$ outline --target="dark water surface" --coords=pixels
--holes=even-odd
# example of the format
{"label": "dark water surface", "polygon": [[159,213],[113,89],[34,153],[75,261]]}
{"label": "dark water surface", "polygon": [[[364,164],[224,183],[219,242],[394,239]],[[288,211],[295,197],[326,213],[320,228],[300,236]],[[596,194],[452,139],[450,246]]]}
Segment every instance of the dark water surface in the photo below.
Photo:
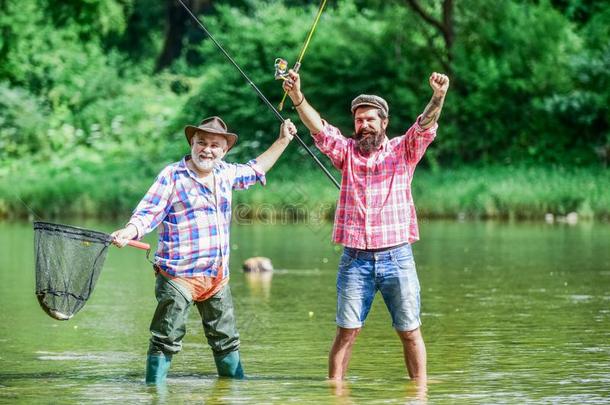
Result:
{"label": "dark water surface", "polygon": [[[217,380],[211,353],[205,342],[196,310],[192,310],[183,352],[175,356],[166,388],[156,389],[143,384],[149,322],[154,309],[153,274],[141,250],[111,248],[93,297],[72,320],[62,322],[51,319],[39,308],[34,293],[33,231],[29,223],[0,223],[0,403],[278,403],[449,403],[610,403],[610,226],[606,224],[565,224],[425,222],[421,224],[422,240],[413,246],[422,288],[423,331],[427,346],[430,383],[425,397],[407,379],[401,348],[382,300],[378,297],[355,347],[347,383],[339,388],[325,381],[328,351],[334,332],[335,280],[339,251],[330,244],[330,225],[235,225],[232,236],[232,288],[242,340],[242,357],[248,379],[243,381]],[[271,257],[276,268],[272,278],[254,279],[244,276],[239,266],[244,259],[259,255]],[[112,231],[117,223],[79,223],[98,230]]]}

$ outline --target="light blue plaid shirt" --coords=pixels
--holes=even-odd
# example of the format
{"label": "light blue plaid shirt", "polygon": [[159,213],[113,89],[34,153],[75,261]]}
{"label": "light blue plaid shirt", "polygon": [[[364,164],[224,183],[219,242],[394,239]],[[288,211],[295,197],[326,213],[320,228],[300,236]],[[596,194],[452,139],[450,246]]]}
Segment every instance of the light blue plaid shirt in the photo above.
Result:
{"label": "light blue plaid shirt", "polygon": [[172,276],[185,277],[204,276],[217,277],[220,270],[224,280],[229,274],[229,238],[231,215],[232,189],[247,189],[258,181],[264,185],[266,181],[264,173],[253,159],[245,165],[221,162],[214,168],[216,195],[198,180],[196,175],[187,167],[186,162],[191,156],[185,156],[182,160],[164,168],[136,208],[129,222],[138,229],[138,239],[158,227],[159,239],[154,261],[156,265]]}

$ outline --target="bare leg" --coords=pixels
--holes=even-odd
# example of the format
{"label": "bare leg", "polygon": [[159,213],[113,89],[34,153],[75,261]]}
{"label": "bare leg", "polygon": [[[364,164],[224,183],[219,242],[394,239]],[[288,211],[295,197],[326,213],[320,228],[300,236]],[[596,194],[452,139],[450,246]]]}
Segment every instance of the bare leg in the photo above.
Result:
{"label": "bare leg", "polygon": [[397,331],[403,345],[403,350],[405,362],[410,378],[415,381],[424,383],[427,381],[426,360],[426,349],[420,329],[418,328],[411,331]]}
{"label": "bare leg", "polygon": [[329,354],[329,379],[337,380],[341,380],[345,377],[351,356],[352,348],[357,336],[360,332],[361,328],[348,329],[339,327],[337,327],[337,332]]}

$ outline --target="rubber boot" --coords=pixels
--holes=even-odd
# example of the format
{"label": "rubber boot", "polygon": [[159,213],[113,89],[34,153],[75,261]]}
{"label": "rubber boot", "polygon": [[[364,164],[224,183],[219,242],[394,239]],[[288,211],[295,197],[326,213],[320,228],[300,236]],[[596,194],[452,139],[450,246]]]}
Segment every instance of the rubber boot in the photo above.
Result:
{"label": "rubber boot", "polygon": [[171,364],[172,355],[156,354],[150,355],[150,353],[147,357],[146,368],[146,375],[145,380],[147,384],[164,384]]}
{"label": "rubber boot", "polygon": [[218,372],[219,377],[226,377],[238,379],[244,379],[244,374],[240,359],[239,351],[234,351],[225,355],[219,356],[214,355],[214,358]]}

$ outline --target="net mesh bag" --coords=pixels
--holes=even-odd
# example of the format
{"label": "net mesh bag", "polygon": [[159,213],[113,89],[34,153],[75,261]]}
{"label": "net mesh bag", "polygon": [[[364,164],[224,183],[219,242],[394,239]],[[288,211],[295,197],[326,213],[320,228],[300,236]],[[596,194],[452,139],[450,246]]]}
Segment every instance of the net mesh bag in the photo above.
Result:
{"label": "net mesh bag", "polygon": [[102,268],[109,247],[113,238],[108,234],[70,226],[43,222],[34,222],[35,236],[34,240],[35,252],[36,295],[41,306],[48,315],[59,320],[68,320],[82,308],[92,293]]}

